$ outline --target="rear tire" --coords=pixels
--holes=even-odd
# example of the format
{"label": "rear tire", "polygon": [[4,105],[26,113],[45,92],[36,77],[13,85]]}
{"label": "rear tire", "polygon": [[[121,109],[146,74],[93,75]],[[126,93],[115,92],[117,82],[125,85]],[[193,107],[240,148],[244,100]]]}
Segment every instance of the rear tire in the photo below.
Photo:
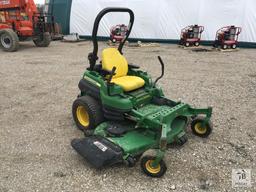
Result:
{"label": "rear tire", "polygon": [[42,38],[39,36],[33,39],[34,44],[38,47],[47,47],[49,46],[51,41],[51,37],[49,33],[50,32],[46,32],[43,34],[43,38]]}
{"label": "rear tire", "polygon": [[0,31],[0,43],[3,50],[7,52],[14,52],[18,50],[19,46],[19,39],[16,33],[11,29],[5,29]]}
{"label": "rear tire", "polygon": [[101,105],[98,101],[93,98],[89,96],[81,96],[75,100],[73,104],[72,109],[73,118],[76,124],[76,125],[80,130],[85,131],[89,129],[93,129],[102,122],[104,121],[103,113],[102,110]]}

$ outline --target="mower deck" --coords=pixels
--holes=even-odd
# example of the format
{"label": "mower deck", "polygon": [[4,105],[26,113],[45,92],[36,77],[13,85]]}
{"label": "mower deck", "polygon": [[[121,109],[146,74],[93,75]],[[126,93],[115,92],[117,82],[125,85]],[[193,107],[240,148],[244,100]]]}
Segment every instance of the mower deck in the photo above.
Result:
{"label": "mower deck", "polygon": [[[159,149],[159,144],[163,144],[159,152],[161,153],[155,157],[161,159],[167,146],[164,146],[175,142],[179,142],[180,138],[184,137],[187,124],[187,118],[184,116],[179,116],[180,113],[185,113],[189,109],[187,104],[180,103],[172,107],[165,105],[148,104],[137,109],[134,113],[141,115],[140,121],[136,122],[129,120],[119,122],[107,121],[97,126],[90,137],[98,137],[103,138],[107,141],[111,143],[117,148],[122,148],[122,162],[124,162],[134,158],[139,155],[143,154],[146,150],[151,149]],[[94,161],[87,158],[96,158],[96,156],[91,157],[93,156],[89,153],[97,154],[99,150],[97,147],[88,151],[85,149],[89,146],[85,142],[83,146],[80,141],[79,147],[75,146],[74,148],[78,148],[77,151],[86,151],[85,154],[80,154],[85,157],[89,161]],[[105,165],[111,165],[116,163],[120,163],[120,156],[119,158],[102,160],[100,164]],[[101,142],[97,140],[97,145],[102,145],[105,149],[109,148]],[[159,129],[159,126],[162,126],[162,129]],[[111,151],[115,151],[112,148]]]}
{"label": "mower deck", "polygon": [[103,136],[110,141],[121,147],[125,153],[124,155],[129,154],[139,154],[143,153],[144,150],[149,148],[152,146],[156,145],[156,141],[155,139],[156,135],[153,131],[149,130],[145,130],[137,128],[138,129],[133,129],[136,127],[131,127],[130,131],[119,136],[109,134],[108,130],[107,129],[109,125],[107,122],[101,125],[95,129],[94,135],[98,135]]}

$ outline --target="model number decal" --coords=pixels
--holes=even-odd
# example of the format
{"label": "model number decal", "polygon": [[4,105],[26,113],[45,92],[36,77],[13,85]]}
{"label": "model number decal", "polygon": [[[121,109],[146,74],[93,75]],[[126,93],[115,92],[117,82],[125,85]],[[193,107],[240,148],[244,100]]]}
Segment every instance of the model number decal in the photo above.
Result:
{"label": "model number decal", "polygon": [[100,142],[96,141],[92,143],[94,144],[94,145],[98,147],[98,148],[104,152],[108,149],[105,145]]}

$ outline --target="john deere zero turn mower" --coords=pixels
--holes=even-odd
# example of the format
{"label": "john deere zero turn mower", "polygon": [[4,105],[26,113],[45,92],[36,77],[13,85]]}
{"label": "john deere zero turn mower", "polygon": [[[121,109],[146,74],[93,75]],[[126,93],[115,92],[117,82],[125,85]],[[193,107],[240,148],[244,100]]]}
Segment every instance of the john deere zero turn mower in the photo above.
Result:
{"label": "john deere zero turn mower", "polygon": [[[212,128],[210,122],[212,112],[212,108],[196,109],[185,103],[175,101],[165,98],[162,90],[156,85],[159,79],[163,77],[164,73],[164,64],[160,56],[158,58],[161,65],[162,75],[153,82],[150,76],[144,71],[139,70],[138,66],[128,63],[122,52],[122,48],[130,33],[134,22],[134,14],[130,9],[124,8],[106,8],[101,11],[96,18],[93,29],[92,38],[94,47],[92,52],[88,57],[90,65],[85,72],[79,83],[79,88],[81,92],[78,97],[74,102],[72,111],[74,120],[78,128],[85,132],[85,138],[72,140],[71,144],[73,148],[91,164],[97,168],[118,163],[125,163],[129,166],[133,166],[137,160],[141,157],[141,167],[144,173],[153,177],[161,177],[165,173],[167,168],[163,159],[169,144],[176,142],[181,144],[185,143],[187,139],[185,131],[189,120],[192,119],[191,126],[192,132],[196,135],[202,137],[207,137],[211,132]],[[101,57],[101,61],[96,65],[98,49],[97,34],[99,23],[103,16],[110,12],[127,12],[130,16],[130,22],[128,26],[128,31],[125,37],[120,43],[118,49],[114,48],[107,48],[103,50]],[[143,153],[150,149],[156,151],[154,156],[143,155]]]}

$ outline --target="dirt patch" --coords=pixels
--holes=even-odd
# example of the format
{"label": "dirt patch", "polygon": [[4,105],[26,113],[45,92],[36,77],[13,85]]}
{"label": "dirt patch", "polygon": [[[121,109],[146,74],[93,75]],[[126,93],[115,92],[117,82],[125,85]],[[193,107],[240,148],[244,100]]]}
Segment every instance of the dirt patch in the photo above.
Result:
{"label": "dirt patch", "polygon": [[[255,182],[256,136],[256,100],[255,93],[256,55],[254,49],[240,49],[235,52],[224,53],[220,52],[205,52],[197,53],[179,48],[175,45],[162,44],[157,47],[131,47],[125,46],[123,51],[129,63],[133,63],[152,74],[154,80],[160,73],[160,66],[156,57],[160,54],[165,63],[165,76],[159,82],[167,97],[176,100],[180,99],[196,107],[212,106],[214,131],[208,139],[201,139],[192,135],[188,129],[189,141],[182,147],[171,147],[166,154],[165,159],[168,169],[165,176],[159,180],[146,177],[141,171],[139,163],[131,169],[121,165],[99,170],[93,168],[74,152],[70,145],[71,139],[84,136],[81,132],[77,130],[72,119],[71,110],[72,103],[78,94],[78,83],[84,71],[88,66],[87,55],[92,51],[91,42],[69,43],[53,42],[49,48],[36,48],[31,41],[21,44],[21,49],[15,53],[7,53],[0,51],[0,79],[1,83],[0,94],[0,191],[6,192],[13,191],[43,191],[99,191],[103,192],[116,191],[143,191],[148,192],[169,191],[188,192],[200,191],[223,192],[245,191],[244,188],[232,189],[231,184],[231,173],[234,168],[252,169],[252,178]],[[101,49],[108,45],[104,41],[98,44]],[[249,191],[256,191],[254,182],[253,187],[245,189]]]}

